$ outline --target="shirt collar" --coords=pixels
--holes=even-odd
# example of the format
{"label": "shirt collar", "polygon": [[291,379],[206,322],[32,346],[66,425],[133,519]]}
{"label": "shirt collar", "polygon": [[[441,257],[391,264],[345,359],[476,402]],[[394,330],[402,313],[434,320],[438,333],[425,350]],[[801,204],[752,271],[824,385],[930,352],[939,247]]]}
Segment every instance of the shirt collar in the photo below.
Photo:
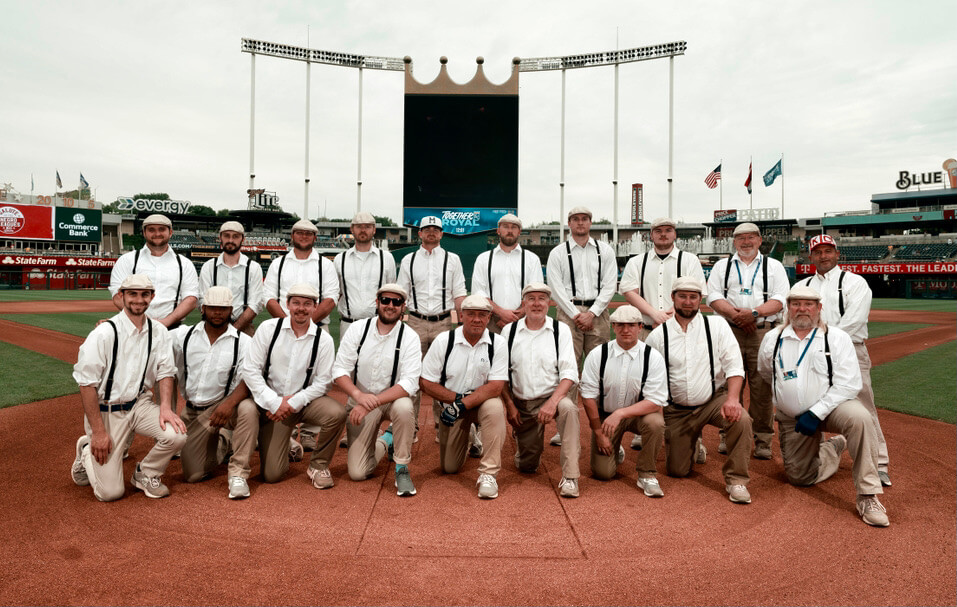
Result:
{"label": "shirt collar", "polygon": [[[237,330],[232,324],[228,324],[225,332],[217,340],[225,338],[233,338],[238,339],[239,335]],[[205,337],[205,321],[200,321],[196,326],[196,331],[202,332]],[[211,346],[214,344],[210,344]],[[207,340],[208,342],[208,335]]]}
{"label": "shirt collar", "polygon": [[[175,252],[172,247],[172,246],[168,245],[166,251],[161,255],[156,257],[164,257],[171,254],[175,257]],[[144,244],[141,250],[143,254],[144,254],[150,257],[153,257],[152,253],[148,246],[149,245]]]}
{"label": "shirt collar", "polygon": [[[318,326],[310,319],[308,328],[306,334],[310,336],[315,336]],[[283,324],[282,330],[288,331],[292,334],[294,339],[296,338],[295,334],[292,329],[291,319],[289,322]],[[279,321],[287,320],[284,318]]]}
{"label": "shirt collar", "polygon": [[[314,248],[310,251],[310,255],[306,259],[301,261],[319,260],[319,255],[316,249]],[[287,256],[292,260],[299,261],[295,254],[295,248],[289,250]]]}
{"label": "shirt collar", "polygon": [[624,355],[628,355],[633,361],[638,355],[638,354],[645,344],[640,339],[635,346],[630,349],[626,350],[621,347],[616,340],[611,342],[610,348],[612,349],[612,355],[616,357]]}
{"label": "shirt collar", "polygon": [[732,261],[737,260],[744,264],[750,265],[761,260],[762,258],[762,253],[759,251],[755,257],[750,263],[746,262],[739,256],[737,250],[732,257]]}
{"label": "shirt collar", "polygon": [[554,330],[553,324],[550,317],[545,318],[544,326],[540,329],[535,330],[528,328],[526,321],[526,317],[523,317],[518,321],[517,332],[526,331],[539,331],[544,329],[550,332]]}
{"label": "shirt collar", "polygon": [[[794,340],[799,342],[803,340],[797,336],[792,327],[789,323],[781,332],[781,337],[784,338]],[[806,339],[811,336],[814,330],[812,329],[804,339]],[[819,331],[818,334],[822,334]]]}
{"label": "shirt collar", "polygon": [[473,347],[464,337],[464,327],[458,327],[454,334],[454,344],[463,344],[471,348],[477,347],[483,343],[487,344],[491,343],[491,340],[488,329],[485,328],[482,335]]}
{"label": "shirt collar", "polygon": [[502,249],[501,244],[499,244],[492,250],[501,255],[509,255],[517,253],[521,253],[522,249],[521,245],[517,245],[511,252],[507,252]]}
{"label": "shirt collar", "polygon": [[[249,260],[247,256],[240,253],[239,256],[238,266],[243,266],[247,265]],[[216,265],[222,265],[228,267],[225,262],[224,258],[225,254],[223,251],[217,258]]]}
{"label": "shirt collar", "polygon": [[835,265],[831,270],[822,275],[816,272],[815,275],[823,278],[827,280],[835,276],[839,275],[842,270],[839,265]]}
{"label": "shirt collar", "polygon": [[[355,256],[360,252],[353,246],[346,250],[345,255],[351,255]],[[371,247],[368,253],[373,254],[378,254],[378,250],[375,245],[371,245]]]}

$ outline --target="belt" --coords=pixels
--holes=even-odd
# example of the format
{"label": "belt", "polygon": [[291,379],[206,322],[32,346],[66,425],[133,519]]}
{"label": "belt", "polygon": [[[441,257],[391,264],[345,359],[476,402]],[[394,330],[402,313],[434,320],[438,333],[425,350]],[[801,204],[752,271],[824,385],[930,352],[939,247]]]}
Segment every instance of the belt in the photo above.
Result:
{"label": "belt", "polygon": [[591,307],[595,303],[595,299],[587,299],[589,300],[581,299],[572,299],[571,301],[574,305]]}
{"label": "belt", "polygon": [[681,410],[686,411],[698,409],[701,405],[697,405],[693,406],[689,405],[684,405],[673,402],[669,402],[669,407],[672,407],[677,410]]}
{"label": "belt", "polygon": [[[772,329],[776,326],[777,322],[775,321],[765,321],[761,323],[756,323],[755,328],[758,329],[762,329],[767,328]],[[731,324],[732,329],[741,331],[743,329],[732,323]]]}
{"label": "belt", "polygon": [[344,322],[353,323],[355,322],[355,320],[344,316],[341,316],[340,318],[340,322]]}
{"label": "belt", "polygon": [[118,411],[130,411],[138,399],[134,398],[133,400],[123,403],[118,403],[110,404],[102,403],[98,406],[101,412],[106,412],[110,413]]}
{"label": "belt", "polygon": [[208,405],[203,406],[199,406],[195,405],[189,401],[186,401],[186,408],[197,411],[203,411],[208,409],[218,404],[217,402],[212,403]]}
{"label": "belt", "polygon": [[435,322],[443,320],[449,318],[451,315],[451,311],[447,311],[436,315],[424,315],[415,311],[410,310],[409,315],[423,320],[431,322]]}
{"label": "belt", "polygon": [[653,330],[654,327],[651,325],[646,324],[642,324],[642,326],[645,330],[649,330],[649,331]]}

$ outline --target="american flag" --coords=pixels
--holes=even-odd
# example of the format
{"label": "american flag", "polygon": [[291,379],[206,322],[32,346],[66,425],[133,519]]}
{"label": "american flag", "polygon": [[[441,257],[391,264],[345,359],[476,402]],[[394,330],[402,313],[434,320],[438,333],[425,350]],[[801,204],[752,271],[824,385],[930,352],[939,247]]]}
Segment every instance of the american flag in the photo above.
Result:
{"label": "american flag", "polygon": [[751,194],[752,190],[751,186],[752,176],[752,164],[749,164],[749,171],[748,176],[744,184],[747,189],[749,194]]}
{"label": "american flag", "polygon": [[713,189],[717,186],[717,182],[721,177],[721,164],[719,164],[714,170],[707,175],[704,181],[709,189]]}

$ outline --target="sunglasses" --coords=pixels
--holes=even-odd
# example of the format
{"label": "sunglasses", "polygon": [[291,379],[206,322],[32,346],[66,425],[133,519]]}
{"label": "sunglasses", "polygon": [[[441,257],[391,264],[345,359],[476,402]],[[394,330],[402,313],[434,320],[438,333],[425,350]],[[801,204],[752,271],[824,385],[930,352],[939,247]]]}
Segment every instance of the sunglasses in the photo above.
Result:
{"label": "sunglasses", "polygon": [[378,299],[379,303],[383,305],[392,305],[396,307],[401,307],[404,303],[404,299],[400,297],[394,297],[380,296]]}

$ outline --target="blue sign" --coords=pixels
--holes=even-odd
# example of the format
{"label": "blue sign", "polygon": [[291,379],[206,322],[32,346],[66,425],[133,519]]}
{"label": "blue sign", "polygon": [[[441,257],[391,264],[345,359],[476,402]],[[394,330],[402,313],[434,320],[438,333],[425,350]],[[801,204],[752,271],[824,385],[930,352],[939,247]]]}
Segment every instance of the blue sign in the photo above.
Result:
{"label": "blue sign", "polygon": [[446,234],[459,235],[466,235],[496,230],[498,221],[504,215],[510,213],[516,213],[517,209],[465,208],[454,209],[432,208],[414,208],[406,207],[404,210],[403,225],[417,227],[424,216],[435,216],[441,218],[443,225],[443,230]]}

